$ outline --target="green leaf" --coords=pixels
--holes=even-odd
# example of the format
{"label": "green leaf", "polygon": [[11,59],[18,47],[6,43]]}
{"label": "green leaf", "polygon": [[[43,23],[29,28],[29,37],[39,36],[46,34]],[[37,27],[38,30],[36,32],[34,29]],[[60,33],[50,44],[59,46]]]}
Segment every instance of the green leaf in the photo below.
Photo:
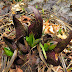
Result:
{"label": "green leaf", "polygon": [[36,8],[38,8],[38,5],[36,5]]}
{"label": "green leaf", "polygon": [[49,46],[48,43],[44,43],[44,47],[45,51],[48,51]]}
{"label": "green leaf", "polygon": [[6,49],[10,50],[10,48],[8,47],[3,47]]}
{"label": "green leaf", "polygon": [[26,9],[22,8],[23,11],[26,11],[24,10]]}
{"label": "green leaf", "polygon": [[55,41],[51,42],[50,41],[50,45],[48,49],[51,50],[52,50],[57,46],[57,42]]}
{"label": "green leaf", "polygon": [[53,44],[51,41],[50,46]]}
{"label": "green leaf", "polygon": [[63,29],[59,29],[58,33],[61,34],[61,30]]}
{"label": "green leaf", "polygon": [[44,9],[42,9],[42,13],[44,14]]}
{"label": "green leaf", "polygon": [[26,40],[31,47],[33,47],[41,41],[41,39],[36,39],[35,41],[34,34],[32,33],[30,33],[28,38],[28,36],[26,36]]}
{"label": "green leaf", "polygon": [[57,46],[57,42],[53,41],[52,42],[46,43],[44,43],[44,47],[45,51],[52,50]]}
{"label": "green leaf", "polygon": [[33,47],[41,41],[40,39],[36,39],[32,45],[32,47]]}
{"label": "green leaf", "polygon": [[6,30],[10,32],[10,30],[8,29]]}
{"label": "green leaf", "polygon": [[55,44],[51,44],[53,45],[49,46],[49,48],[47,49],[52,50],[57,46]]}
{"label": "green leaf", "polygon": [[12,56],[13,54],[13,52],[9,49],[5,47],[4,50],[5,54],[8,56]]}
{"label": "green leaf", "polygon": [[49,18],[48,17],[45,21],[47,22]]}
{"label": "green leaf", "polygon": [[42,49],[45,59],[47,59],[46,53],[44,48],[42,44],[40,42],[39,44]]}
{"label": "green leaf", "polygon": [[35,39],[33,33],[30,33],[28,38],[28,36],[26,36],[26,40],[31,47],[32,47],[32,45],[35,41]]}

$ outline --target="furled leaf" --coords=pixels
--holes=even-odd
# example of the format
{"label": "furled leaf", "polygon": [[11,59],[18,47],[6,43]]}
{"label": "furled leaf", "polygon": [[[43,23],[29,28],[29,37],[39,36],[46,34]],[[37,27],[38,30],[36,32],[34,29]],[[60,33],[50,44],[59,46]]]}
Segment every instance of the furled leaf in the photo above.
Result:
{"label": "furled leaf", "polygon": [[41,37],[42,33],[43,24],[43,20],[38,10],[32,6],[28,6],[33,10],[35,17],[35,22],[32,22],[34,23],[30,25],[28,29],[29,34],[31,32],[33,32],[34,36],[36,39]]}
{"label": "furled leaf", "polygon": [[13,54],[13,52],[7,48],[5,46],[4,51],[7,56],[12,56]]}
{"label": "furled leaf", "polygon": [[58,53],[59,53],[64,50],[69,43],[72,38],[72,30],[69,32],[69,36],[65,39],[61,40],[63,39],[59,39],[55,40],[59,43],[57,45],[54,49],[55,52]]}
{"label": "furled leaf", "polygon": [[13,20],[16,31],[16,38],[18,39],[23,36],[26,36],[27,34],[27,32],[25,28],[19,20],[14,16],[13,15]]}
{"label": "furled leaf", "polygon": [[48,51],[47,53],[46,51],[47,59],[48,60],[46,60],[48,64],[52,64],[52,65],[56,66],[60,64],[60,62],[59,57],[57,61],[55,55],[56,53],[53,51]]}
{"label": "furled leaf", "polygon": [[42,49],[45,59],[47,59],[46,53],[44,48],[42,44],[40,42],[39,44]]}

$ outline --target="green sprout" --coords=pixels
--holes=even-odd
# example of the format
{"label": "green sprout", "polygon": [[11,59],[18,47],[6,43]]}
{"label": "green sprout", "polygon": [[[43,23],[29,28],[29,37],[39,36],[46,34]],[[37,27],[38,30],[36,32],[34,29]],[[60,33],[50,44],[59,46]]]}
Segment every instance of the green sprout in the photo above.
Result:
{"label": "green sprout", "polygon": [[8,29],[6,30],[10,32],[10,30]]}
{"label": "green sprout", "polygon": [[57,46],[57,42],[47,42],[49,43],[44,43],[44,47],[45,51],[52,50]]}
{"label": "green sprout", "polygon": [[14,0],[17,2],[23,1],[21,0]]}
{"label": "green sprout", "polygon": [[45,59],[47,59],[46,53],[44,47],[40,42],[39,44],[42,49]]}
{"label": "green sprout", "polygon": [[44,15],[44,9],[42,7],[42,12]]}
{"label": "green sprout", "polygon": [[4,46],[4,51],[7,56],[12,56],[13,54],[13,52],[9,49],[11,48],[5,47]]}
{"label": "green sprout", "polygon": [[38,8],[38,5],[36,5],[36,8]]}
{"label": "green sprout", "polygon": [[33,33],[30,33],[28,38],[28,36],[26,36],[26,40],[31,47],[33,47],[41,41],[42,40],[38,39],[35,40]]}
{"label": "green sprout", "polygon": [[24,10],[26,9],[22,8],[23,11],[26,11]]}
{"label": "green sprout", "polygon": [[59,29],[58,33],[61,34],[62,29]]}

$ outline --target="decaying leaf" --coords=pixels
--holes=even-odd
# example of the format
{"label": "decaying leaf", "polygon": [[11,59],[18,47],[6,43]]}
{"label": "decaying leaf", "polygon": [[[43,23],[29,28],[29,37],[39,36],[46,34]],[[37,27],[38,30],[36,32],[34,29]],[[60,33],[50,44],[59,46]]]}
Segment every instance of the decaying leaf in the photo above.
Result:
{"label": "decaying leaf", "polygon": [[23,23],[27,23],[28,22],[32,19],[28,17],[23,15],[22,17],[21,15],[21,20]]}

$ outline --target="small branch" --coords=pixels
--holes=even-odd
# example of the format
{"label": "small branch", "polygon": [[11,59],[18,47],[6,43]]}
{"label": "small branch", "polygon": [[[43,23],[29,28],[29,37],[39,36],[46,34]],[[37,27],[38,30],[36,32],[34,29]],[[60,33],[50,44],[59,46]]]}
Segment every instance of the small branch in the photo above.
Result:
{"label": "small branch", "polygon": [[21,69],[31,60],[29,59],[28,61],[24,63],[21,67]]}
{"label": "small branch", "polygon": [[67,66],[66,70],[67,69],[72,65],[72,62],[69,62],[71,63]]}
{"label": "small branch", "polygon": [[13,55],[10,61],[7,66],[2,72],[8,72],[8,71],[10,68],[15,59],[16,59],[17,55],[17,50],[15,50]]}
{"label": "small branch", "polygon": [[65,72],[67,72],[66,67],[66,65],[62,55],[62,53],[60,53],[59,57],[63,67],[64,71]]}
{"label": "small branch", "polygon": [[48,66],[42,54],[41,49],[39,45],[37,45],[37,50],[38,48],[39,55],[41,59],[47,67],[48,69]]}

